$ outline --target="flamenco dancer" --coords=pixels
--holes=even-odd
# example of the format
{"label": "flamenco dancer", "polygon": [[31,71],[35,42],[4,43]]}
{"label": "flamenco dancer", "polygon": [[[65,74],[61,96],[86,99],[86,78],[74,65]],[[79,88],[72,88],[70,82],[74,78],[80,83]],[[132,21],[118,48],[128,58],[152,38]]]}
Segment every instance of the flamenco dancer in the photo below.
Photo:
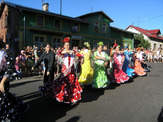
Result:
{"label": "flamenco dancer", "polygon": [[71,39],[67,37],[63,40],[64,46],[64,50],[61,51],[62,59],[62,67],[61,74],[55,81],[49,82],[44,83],[44,87],[41,86],[40,89],[41,93],[46,96],[48,96],[54,98],[59,102],[70,103],[74,103],[80,100],[81,100],[81,95],[82,89],[79,84],[78,80],[76,76],[74,65],[75,61],[75,57],[77,56],[79,57],[83,57],[83,55],[76,52],[77,51],[70,50],[70,45],[69,40]]}
{"label": "flamenco dancer", "polygon": [[105,65],[108,63],[106,63],[110,58],[106,53],[102,51],[102,46],[104,45],[103,42],[100,42],[96,44],[98,45],[97,50],[98,51],[94,52],[94,58],[95,62],[94,67],[95,67],[93,77],[93,82],[92,87],[97,89],[102,88],[107,88],[110,83],[110,82],[107,77],[105,70]]}
{"label": "flamenco dancer", "polygon": [[113,68],[111,74],[109,74],[109,78],[111,82],[121,84],[119,83],[123,83],[129,80],[129,76],[124,72],[123,73],[122,67],[124,60],[124,55],[121,53],[124,51],[119,51],[119,45],[115,44],[114,43],[113,50],[113,61],[114,59],[113,64]]}
{"label": "flamenco dancer", "polygon": [[131,49],[129,52],[129,48],[127,44],[125,47],[124,53],[125,57],[125,60],[124,60],[122,68],[125,73],[130,77],[132,78],[135,74],[134,71],[134,69],[130,68],[129,67],[130,62],[131,58],[130,60],[130,55],[133,53]]}
{"label": "flamenco dancer", "polygon": [[2,50],[3,44],[3,42],[0,42],[0,121],[3,122],[10,122],[17,121],[19,120],[21,115],[27,110],[29,106],[21,101],[21,100],[16,97],[11,93],[9,91],[9,78],[12,74],[13,69],[11,69],[15,66],[11,66],[12,62],[15,62],[11,59],[13,59],[10,55],[6,54],[5,51]]}
{"label": "flamenco dancer", "polygon": [[79,78],[79,83],[83,84],[84,85],[88,85],[92,83],[93,77],[93,70],[91,66],[91,60],[90,62],[91,52],[90,46],[87,41],[86,43],[85,41],[84,46],[83,50],[84,48],[84,50],[79,53],[85,54],[84,55],[84,62],[81,66],[82,70],[81,69],[81,74]]}
{"label": "flamenco dancer", "polygon": [[134,67],[135,73],[139,76],[145,76],[146,74],[145,69],[142,68],[141,63],[143,60],[142,53],[140,51],[140,47],[137,48],[137,53],[135,55],[135,63]]}

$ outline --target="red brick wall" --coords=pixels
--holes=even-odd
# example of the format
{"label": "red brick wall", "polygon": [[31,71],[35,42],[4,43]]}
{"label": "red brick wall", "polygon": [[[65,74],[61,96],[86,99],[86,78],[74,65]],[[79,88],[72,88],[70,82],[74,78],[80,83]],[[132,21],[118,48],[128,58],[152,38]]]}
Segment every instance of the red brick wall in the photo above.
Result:
{"label": "red brick wall", "polygon": [[[4,42],[6,42],[7,26],[5,27],[5,23],[7,22],[5,21],[5,17],[7,15],[8,16],[8,6],[6,4],[3,10],[1,17],[0,17],[0,38],[3,39]],[[3,23],[2,23],[2,18],[3,18]],[[3,24],[3,25],[2,25]]]}

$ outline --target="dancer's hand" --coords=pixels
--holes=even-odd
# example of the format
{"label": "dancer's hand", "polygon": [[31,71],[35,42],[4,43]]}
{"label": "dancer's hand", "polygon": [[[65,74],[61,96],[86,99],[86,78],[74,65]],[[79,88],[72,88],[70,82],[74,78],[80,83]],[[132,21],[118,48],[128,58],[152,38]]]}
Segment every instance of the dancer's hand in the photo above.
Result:
{"label": "dancer's hand", "polygon": [[85,63],[84,62],[84,58],[81,59],[81,64]]}
{"label": "dancer's hand", "polygon": [[2,82],[0,85],[0,90],[3,94],[5,92],[4,88],[4,84]]}
{"label": "dancer's hand", "polygon": [[106,59],[103,57],[102,58],[105,62]]}
{"label": "dancer's hand", "polygon": [[51,73],[48,71],[47,74],[47,76]]}
{"label": "dancer's hand", "polygon": [[104,62],[106,63],[103,65],[107,66],[108,64],[108,62]]}
{"label": "dancer's hand", "polygon": [[74,51],[69,51],[70,54],[74,54]]}
{"label": "dancer's hand", "polygon": [[31,69],[33,72],[34,68],[34,67],[32,67]]}

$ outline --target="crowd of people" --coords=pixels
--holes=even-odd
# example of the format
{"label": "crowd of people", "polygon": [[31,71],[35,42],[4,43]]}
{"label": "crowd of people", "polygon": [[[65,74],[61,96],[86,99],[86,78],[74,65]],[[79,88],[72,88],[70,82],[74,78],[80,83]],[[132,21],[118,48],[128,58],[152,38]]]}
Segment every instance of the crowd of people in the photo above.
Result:
{"label": "crowd of people", "polygon": [[12,77],[19,79],[26,76],[36,75],[37,74],[44,75],[43,86],[40,86],[39,89],[42,95],[55,99],[59,102],[70,103],[75,103],[82,99],[81,96],[83,90],[81,89],[86,85],[90,85],[94,89],[107,89],[111,84],[122,84],[132,79],[136,76],[146,76],[150,69],[146,62],[153,62],[158,63],[163,62],[163,51],[160,47],[158,50],[147,50],[141,47],[131,50],[127,44],[122,50],[119,45],[115,42],[112,48],[108,49],[106,45],[101,42],[97,43],[97,48],[93,48],[92,51],[88,42],[85,42],[83,48],[73,47],[72,50],[70,48],[69,37],[65,37],[63,41],[63,48],[59,46],[57,50],[53,48],[47,42],[45,48],[41,47],[39,48],[35,46],[29,46],[20,51],[21,54],[15,55],[13,50],[10,48],[9,44],[0,43],[0,107],[0,121],[4,121],[7,119],[13,121],[18,119],[20,115],[28,109],[28,105],[24,103],[19,99],[9,92],[9,80]]}

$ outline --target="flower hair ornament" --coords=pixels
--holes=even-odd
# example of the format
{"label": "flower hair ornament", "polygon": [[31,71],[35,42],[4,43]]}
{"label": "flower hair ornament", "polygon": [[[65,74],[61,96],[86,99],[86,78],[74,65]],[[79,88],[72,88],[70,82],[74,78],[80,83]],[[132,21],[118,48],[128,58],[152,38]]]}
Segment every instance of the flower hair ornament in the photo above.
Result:
{"label": "flower hair ornament", "polygon": [[89,43],[88,42],[84,42],[84,45],[88,47],[90,47]]}
{"label": "flower hair ornament", "polygon": [[135,50],[140,50],[140,47],[139,47]]}
{"label": "flower hair ornament", "polygon": [[65,39],[64,37],[63,43],[68,42],[71,40],[69,39],[71,38],[67,37]]}
{"label": "flower hair ornament", "polygon": [[115,47],[119,45],[115,43],[114,46]]}
{"label": "flower hair ornament", "polygon": [[99,46],[103,46],[104,45],[103,42],[100,42],[96,44]]}

